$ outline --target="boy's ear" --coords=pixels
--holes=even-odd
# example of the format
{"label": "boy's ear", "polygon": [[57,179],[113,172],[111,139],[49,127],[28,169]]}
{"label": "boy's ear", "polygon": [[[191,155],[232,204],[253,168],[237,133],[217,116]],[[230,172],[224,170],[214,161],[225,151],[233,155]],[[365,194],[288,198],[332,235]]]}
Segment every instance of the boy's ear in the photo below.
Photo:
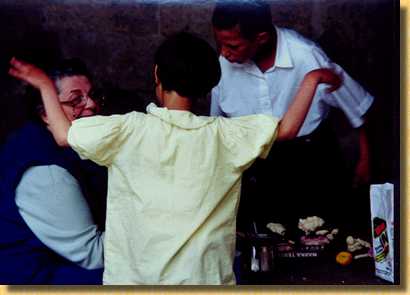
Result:
{"label": "boy's ear", "polygon": [[256,35],[256,41],[259,45],[263,45],[263,44],[267,43],[270,37],[270,36],[268,32],[261,32]]}
{"label": "boy's ear", "polygon": [[155,64],[154,69],[154,73],[155,85],[158,85],[159,83],[159,79],[157,73],[158,67],[159,66]]}

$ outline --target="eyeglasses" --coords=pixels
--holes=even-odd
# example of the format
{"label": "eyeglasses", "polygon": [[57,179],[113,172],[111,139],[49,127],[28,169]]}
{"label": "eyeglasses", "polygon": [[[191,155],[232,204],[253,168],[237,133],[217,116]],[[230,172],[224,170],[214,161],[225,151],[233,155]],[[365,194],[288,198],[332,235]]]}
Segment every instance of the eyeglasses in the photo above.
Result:
{"label": "eyeglasses", "polygon": [[84,93],[79,92],[73,95],[71,99],[67,101],[59,102],[62,104],[60,105],[65,105],[73,108],[73,113],[74,117],[77,117],[83,110],[87,104],[89,99],[92,99],[99,108],[101,108],[104,106],[105,98],[104,93],[103,95],[102,91],[96,89],[92,89],[87,95],[82,94]]}
{"label": "eyeglasses", "polygon": [[105,100],[105,96],[102,92],[98,90],[93,89],[86,95],[85,95],[79,92],[78,93],[73,95],[71,99],[67,101],[59,102],[63,105],[66,105],[75,108],[82,108],[86,106],[88,102],[88,99],[91,99],[97,104],[101,107],[103,106]]}

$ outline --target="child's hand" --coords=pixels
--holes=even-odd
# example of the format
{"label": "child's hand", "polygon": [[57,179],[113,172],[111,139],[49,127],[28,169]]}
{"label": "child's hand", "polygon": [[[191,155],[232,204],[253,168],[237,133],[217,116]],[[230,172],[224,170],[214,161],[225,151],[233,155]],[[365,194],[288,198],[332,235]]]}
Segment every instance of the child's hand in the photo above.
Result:
{"label": "child's hand", "polygon": [[31,64],[18,60],[14,56],[10,62],[10,68],[8,72],[11,76],[26,82],[38,89],[41,90],[43,87],[52,86],[53,84],[51,80],[44,71]]}
{"label": "child's hand", "polygon": [[330,93],[336,90],[341,86],[342,82],[341,78],[333,71],[329,69],[323,68],[324,69],[319,69],[313,70],[306,75],[309,75],[316,80],[318,84],[325,83],[330,85],[331,86],[327,88],[327,92]]}

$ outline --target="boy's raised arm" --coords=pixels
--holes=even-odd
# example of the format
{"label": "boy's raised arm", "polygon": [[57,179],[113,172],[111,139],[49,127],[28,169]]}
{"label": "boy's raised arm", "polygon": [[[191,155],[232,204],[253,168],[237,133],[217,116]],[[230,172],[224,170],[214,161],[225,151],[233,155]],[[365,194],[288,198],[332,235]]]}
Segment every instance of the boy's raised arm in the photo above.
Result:
{"label": "boy's raised arm", "polygon": [[306,74],[298,90],[298,91],[289,108],[280,122],[278,130],[277,140],[289,140],[296,137],[305,119],[317,88],[319,84],[324,83],[329,84],[330,86],[327,91],[331,92],[340,87],[341,83],[339,76],[329,69],[316,69]]}
{"label": "boy's raised arm", "polygon": [[48,121],[48,127],[52,134],[58,145],[63,146],[68,146],[67,138],[69,129],[71,124],[64,113],[58,98],[57,90],[52,81],[43,70],[40,69],[35,66],[16,59],[13,57],[10,62],[9,75],[26,82],[40,91]]}

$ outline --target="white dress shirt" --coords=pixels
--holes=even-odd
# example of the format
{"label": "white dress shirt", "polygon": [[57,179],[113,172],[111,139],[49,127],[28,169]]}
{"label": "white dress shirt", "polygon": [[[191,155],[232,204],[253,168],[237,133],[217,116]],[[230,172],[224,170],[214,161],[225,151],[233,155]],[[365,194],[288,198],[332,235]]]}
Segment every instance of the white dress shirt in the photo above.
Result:
{"label": "white dress shirt", "polygon": [[274,65],[263,74],[253,61],[249,61],[243,64],[231,63],[221,56],[220,60],[222,75],[220,82],[212,91],[211,116],[237,117],[252,114],[268,114],[279,118],[283,117],[294,97],[304,77],[309,71],[319,68],[332,68],[342,77],[343,85],[337,90],[330,94],[324,92],[327,87],[324,83],[319,86],[305,121],[298,136],[309,134],[316,129],[322,120],[326,118],[331,106],[342,110],[355,129],[363,124],[363,116],[373,102],[373,97],[356,82],[338,65],[329,60],[325,53],[313,42],[306,39],[292,30],[275,27],[277,34],[277,51]]}
{"label": "white dress shirt", "polygon": [[104,233],[99,231],[93,220],[89,207],[83,195],[78,181],[65,169],[56,165],[38,166],[28,168],[17,187],[15,200],[20,214],[28,226],[39,239],[48,247],[60,255],[86,269],[95,269],[104,267],[103,250]]}

